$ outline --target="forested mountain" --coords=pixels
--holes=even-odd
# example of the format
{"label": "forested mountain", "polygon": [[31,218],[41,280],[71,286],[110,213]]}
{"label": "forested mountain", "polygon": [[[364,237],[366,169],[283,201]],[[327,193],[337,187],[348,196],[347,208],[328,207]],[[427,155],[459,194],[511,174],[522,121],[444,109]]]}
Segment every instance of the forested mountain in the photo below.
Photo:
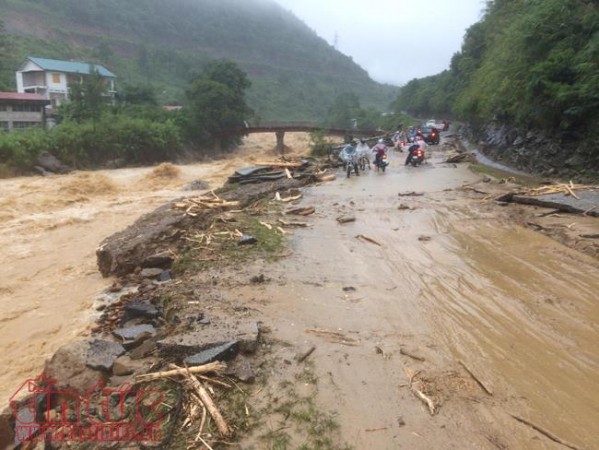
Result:
{"label": "forested mountain", "polygon": [[396,107],[420,114],[454,115],[479,127],[492,120],[506,125],[523,127],[576,139],[590,138],[599,128],[599,3],[595,0],[488,0],[486,12],[482,20],[468,29],[460,52],[454,55],[449,69],[435,76],[413,80],[402,89],[396,102]]}
{"label": "forested mountain", "polygon": [[234,60],[249,76],[253,84],[248,93],[248,102],[261,119],[318,119],[323,117],[337,95],[348,92],[357,94],[363,106],[376,106],[385,110],[397,91],[394,87],[377,84],[350,58],[338,52],[293,15],[271,0],[0,0],[0,16],[10,43],[2,56],[0,83],[9,88],[14,87],[14,70],[26,55],[58,59],[74,59],[101,63],[117,74],[119,86],[151,84],[162,102],[176,102],[182,100],[191,80],[208,61],[223,58]]}
{"label": "forested mountain", "polygon": [[479,148],[489,156],[529,172],[549,176],[558,174],[564,178],[597,181],[599,177],[599,149],[596,136],[599,125],[599,2],[595,0],[488,0],[484,18],[468,29],[460,52],[454,55],[449,69],[435,76],[413,80],[402,88],[395,103],[395,108],[419,115],[456,118],[467,123],[472,138],[481,144]]}

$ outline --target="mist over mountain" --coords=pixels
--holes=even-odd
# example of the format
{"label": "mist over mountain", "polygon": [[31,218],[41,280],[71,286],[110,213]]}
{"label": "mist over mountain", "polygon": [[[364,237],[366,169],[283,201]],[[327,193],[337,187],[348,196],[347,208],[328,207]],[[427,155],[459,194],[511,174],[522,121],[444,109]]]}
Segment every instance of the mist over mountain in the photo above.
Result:
{"label": "mist over mountain", "polygon": [[322,118],[337,95],[348,92],[357,93],[363,106],[374,106],[384,111],[395,97],[397,88],[377,83],[370,79],[366,71],[330,45],[291,13],[271,0],[118,0],[0,0],[0,16],[11,42],[10,49],[3,59],[1,78],[6,86],[14,83],[14,70],[26,56],[81,60],[103,64],[118,76],[118,84],[151,84],[163,103],[181,101],[191,79],[200,72],[203,65],[212,60],[225,58],[235,61],[250,77],[252,85],[248,93],[248,102],[261,119],[314,119]]}

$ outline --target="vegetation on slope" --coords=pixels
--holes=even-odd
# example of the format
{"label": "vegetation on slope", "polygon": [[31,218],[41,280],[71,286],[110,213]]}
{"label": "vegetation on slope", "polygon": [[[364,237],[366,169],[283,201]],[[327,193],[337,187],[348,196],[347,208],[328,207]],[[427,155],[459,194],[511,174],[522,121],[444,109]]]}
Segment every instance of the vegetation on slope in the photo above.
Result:
{"label": "vegetation on slope", "polygon": [[599,125],[599,5],[593,0],[489,0],[484,18],[468,29],[460,52],[454,55],[449,69],[435,76],[410,81],[401,91],[395,103],[395,108],[404,109],[423,115],[435,114],[439,115],[452,114],[475,125],[481,125],[493,119],[505,124],[527,127],[552,133],[557,132],[570,138],[590,137]]}
{"label": "vegetation on slope", "polygon": [[386,110],[396,90],[371,81],[367,73],[348,57],[338,52],[294,16],[270,0],[106,0],[0,0],[6,30],[11,34],[12,50],[4,59],[0,78],[6,86],[14,83],[14,70],[26,55],[63,59],[77,59],[104,64],[119,76],[118,83],[131,85],[150,84],[157,91],[159,102],[182,102],[185,98],[184,91],[208,62],[224,58],[235,61],[249,76],[253,84],[248,93],[248,101],[260,119],[322,119],[336,96],[346,92],[356,93],[364,105]]}

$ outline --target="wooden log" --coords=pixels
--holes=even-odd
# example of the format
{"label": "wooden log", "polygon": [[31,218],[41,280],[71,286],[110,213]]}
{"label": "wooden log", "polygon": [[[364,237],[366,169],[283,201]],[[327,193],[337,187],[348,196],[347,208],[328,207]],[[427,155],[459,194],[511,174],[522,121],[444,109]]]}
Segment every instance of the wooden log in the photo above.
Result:
{"label": "wooden log", "polygon": [[316,350],[316,346],[311,346],[310,349],[309,349],[300,355],[298,355],[297,360],[298,363],[301,363]]}
{"label": "wooden log", "polygon": [[532,428],[545,436],[551,440],[555,442],[565,446],[573,450],[582,450],[581,448],[574,445],[566,442],[558,437],[552,433],[533,423],[516,415],[510,414],[514,419]]}
{"label": "wooden log", "polygon": [[221,435],[227,437],[232,434],[231,430],[213,401],[209,393],[199,380],[192,375],[188,370],[181,368],[183,370],[190,387],[198,396],[208,411],[208,412],[214,420]]}
{"label": "wooden log", "polygon": [[278,219],[278,221],[281,225],[289,227],[309,227],[312,225],[311,224],[303,222],[291,222],[285,221],[281,219]]}
{"label": "wooden log", "polygon": [[400,354],[407,356],[418,361],[424,362],[425,360],[425,358],[415,355],[406,351],[402,348],[400,348]]}
{"label": "wooden log", "polygon": [[171,370],[139,375],[135,377],[137,382],[142,382],[171,377],[185,375],[188,373],[195,374],[202,374],[214,372],[215,373],[221,373],[225,371],[227,367],[226,363],[220,362],[219,361],[199,366],[191,367],[187,369],[179,368]]}
{"label": "wooden log", "polygon": [[353,222],[357,219],[353,216],[339,216],[341,217],[337,217],[336,221],[341,224],[352,222]]}
{"label": "wooden log", "polygon": [[307,206],[309,207],[305,207],[297,208],[287,211],[286,214],[290,214],[306,216],[314,213],[316,209],[312,206]]}
{"label": "wooden log", "polygon": [[360,234],[356,236],[357,239],[361,239],[374,244],[382,247],[382,244],[370,237],[366,236],[362,234]]}

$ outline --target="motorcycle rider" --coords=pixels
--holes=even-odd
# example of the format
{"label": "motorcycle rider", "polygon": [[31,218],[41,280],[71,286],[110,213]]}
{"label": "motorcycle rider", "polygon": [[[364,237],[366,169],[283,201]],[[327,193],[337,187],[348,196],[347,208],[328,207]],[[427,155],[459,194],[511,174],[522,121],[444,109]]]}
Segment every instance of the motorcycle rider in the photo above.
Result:
{"label": "motorcycle rider", "polygon": [[405,164],[406,166],[410,164],[413,155],[415,151],[419,149],[423,151],[424,159],[425,162],[426,160],[426,153],[427,145],[422,135],[418,134],[416,137],[416,142],[409,147],[408,151],[408,155],[406,159]]}
{"label": "motorcycle rider", "polygon": [[340,152],[339,157],[346,165],[352,165],[354,169],[356,176],[359,176],[358,165],[358,154],[356,150],[357,143],[355,140],[351,140]]}
{"label": "motorcycle rider", "polygon": [[356,150],[358,157],[358,161],[361,157],[365,157],[369,168],[371,168],[371,164],[369,156],[370,152],[370,148],[368,144],[364,138],[360,138],[360,142],[357,146]]}
{"label": "motorcycle rider", "polygon": [[384,142],[383,138],[379,139],[377,144],[372,148],[372,152],[375,153],[375,160],[374,162],[375,166],[378,166],[380,161],[383,157],[385,155],[388,153],[388,149]]}

